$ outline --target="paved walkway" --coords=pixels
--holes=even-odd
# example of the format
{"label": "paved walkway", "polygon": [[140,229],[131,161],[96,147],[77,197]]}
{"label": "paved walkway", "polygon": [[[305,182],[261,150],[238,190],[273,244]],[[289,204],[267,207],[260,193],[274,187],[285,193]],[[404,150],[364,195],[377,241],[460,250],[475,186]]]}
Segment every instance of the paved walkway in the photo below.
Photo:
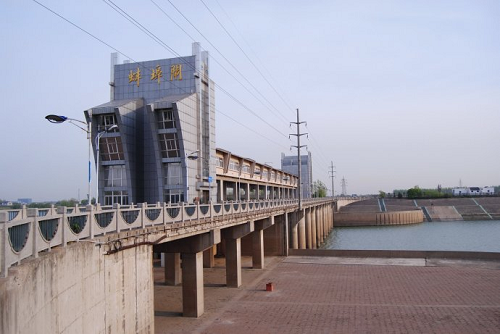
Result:
{"label": "paved walkway", "polygon": [[[435,260],[430,262],[423,259],[358,259],[315,257],[290,257],[286,258],[266,258],[268,268],[264,270],[243,269],[243,286],[238,289],[226,288],[223,263],[217,262],[217,268],[205,269],[205,314],[197,319],[180,317],[181,311],[180,287],[167,287],[157,283],[155,289],[156,333],[321,333],[500,333],[500,262],[455,261]],[[265,284],[272,281],[276,289],[272,292],[265,292]],[[163,275],[161,269],[155,269],[156,280],[161,281]],[[243,264],[249,266],[250,260],[245,258]]]}

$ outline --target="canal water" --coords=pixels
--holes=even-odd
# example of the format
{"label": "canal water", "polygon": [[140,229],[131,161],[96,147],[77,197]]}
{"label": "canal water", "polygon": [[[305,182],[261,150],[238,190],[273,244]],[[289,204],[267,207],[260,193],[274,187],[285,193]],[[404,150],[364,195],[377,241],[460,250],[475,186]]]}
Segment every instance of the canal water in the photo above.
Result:
{"label": "canal water", "polygon": [[358,250],[404,250],[443,251],[469,251],[492,252],[500,252],[500,221],[465,221],[443,222],[425,222],[420,224],[384,226],[350,227],[335,227],[322,248],[327,249]]}

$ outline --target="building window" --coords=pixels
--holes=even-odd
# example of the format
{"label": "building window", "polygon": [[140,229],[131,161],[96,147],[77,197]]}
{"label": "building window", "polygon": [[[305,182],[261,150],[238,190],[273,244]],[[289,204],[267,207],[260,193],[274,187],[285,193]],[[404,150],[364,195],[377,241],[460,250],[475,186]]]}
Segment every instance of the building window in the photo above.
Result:
{"label": "building window", "polygon": [[268,179],[268,171],[263,171],[262,174],[262,178],[266,180]]}
{"label": "building window", "polygon": [[123,148],[122,144],[121,137],[104,137],[100,139],[100,143],[99,147],[100,149],[100,153],[102,161],[124,160]]}
{"label": "building window", "polygon": [[178,157],[180,156],[179,151],[178,145],[177,134],[175,133],[166,133],[162,134],[159,134],[160,150],[161,150],[162,158],[173,158]]}
{"label": "building window", "polygon": [[170,203],[176,203],[183,202],[184,200],[184,194],[182,190],[176,189],[167,189],[165,190],[164,191],[164,198],[165,202]]}
{"label": "building window", "polygon": [[176,128],[176,126],[173,109],[164,109],[166,110],[161,110],[157,113],[158,125],[158,129],[169,129]]}
{"label": "building window", "polygon": [[126,170],[125,165],[116,165],[112,166],[105,166],[105,172],[104,170],[105,180],[105,187],[126,187],[127,185]]}
{"label": "building window", "polygon": [[217,167],[223,168],[224,167],[223,158],[218,157],[217,160]]}
{"label": "building window", "polygon": [[234,161],[230,161],[229,165],[229,169],[235,171],[239,171],[239,162]]}
{"label": "building window", "polygon": [[[116,116],[113,114],[104,114],[106,115],[101,115],[99,120],[98,127],[98,131],[103,131],[110,128],[113,125],[117,125],[117,123]],[[118,129],[115,129],[110,132],[118,132]]]}
{"label": "building window", "polygon": [[128,205],[129,203],[128,196],[128,192],[126,191],[105,191],[104,195],[104,199],[105,205],[114,205],[112,204]]}
{"label": "building window", "polygon": [[164,164],[164,185],[181,185],[183,184],[182,177],[182,171],[181,164],[179,163],[167,163],[169,164]]}
{"label": "building window", "polygon": [[242,170],[242,172],[247,173],[249,174],[250,172],[250,166],[248,165],[243,165]]}

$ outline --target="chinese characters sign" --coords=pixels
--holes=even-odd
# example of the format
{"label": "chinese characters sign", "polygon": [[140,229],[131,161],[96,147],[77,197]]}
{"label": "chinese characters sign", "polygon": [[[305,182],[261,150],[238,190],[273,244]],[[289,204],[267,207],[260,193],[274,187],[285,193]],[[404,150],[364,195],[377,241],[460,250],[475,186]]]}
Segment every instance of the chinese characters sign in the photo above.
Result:
{"label": "chinese characters sign", "polygon": [[133,72],[131,69],[129,75],[128,74],[129,83],[136,82],[137,86],[138,87],[139,87],[140,81],[141,77],[142,78],[140,69],[138,67],[136,72]]}
{"label": "chinese characters sign", "polygon": [[[177,80],[183,80],[182,75],[182,64],[175,64],[170,66],[170,81]],[[129,83],[136,83],[137,87],[141,86],[140,85],[140,81],[142,77],[140,68],[138,67],[136,71],[130,70],[128,75]],[[160,84],[163,77],[163,71],[160,65],[157,65],[155,68],[151,69],[151,73],[150,78],[151,81],[157,81],[158,84]]]}
{"label": "chinese characters sign", "polygon": [[170,81],[171,81],[175,80],[173,79],[182,80],[182,65],[180,64],[174,64],[176,65],[171,65],[170,72]]}
{"label": "chinese characters sign", "polygon": [[151,78],[152,82],[153,80],[157,80],[158,84],[160,84],[161,80],[162,76],[163,78],[163,73],[161,68],[160,65],[157,65],[155,69],[152,69]]}

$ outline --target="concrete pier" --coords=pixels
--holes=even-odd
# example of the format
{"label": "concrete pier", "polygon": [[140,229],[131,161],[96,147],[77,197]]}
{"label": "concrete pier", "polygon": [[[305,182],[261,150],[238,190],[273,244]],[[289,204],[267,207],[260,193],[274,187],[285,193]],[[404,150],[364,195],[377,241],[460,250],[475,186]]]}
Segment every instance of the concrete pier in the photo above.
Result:
{"label": "concrete pier", "polygon": [[165,285],[177,285],[181,284],[182,280],[181,263],[181,253],[163,253],[165,261],[165,268],[164,266],[165,274]]}

